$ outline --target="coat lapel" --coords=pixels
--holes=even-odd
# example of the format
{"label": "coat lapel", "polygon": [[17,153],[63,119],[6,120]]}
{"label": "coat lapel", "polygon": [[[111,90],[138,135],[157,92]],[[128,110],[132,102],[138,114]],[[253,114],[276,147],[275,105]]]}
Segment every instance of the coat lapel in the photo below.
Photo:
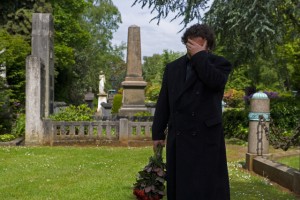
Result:
{"label": "coat lapel", "polygon": [[178,65],[176,73],[175,85],[174,90],[175,88],[174,102],[178,99],[179,99],[182,94],[190,87],[191,87],[196,80],[197,80],[197,76],[196,73],[191,74],[191,75],[187,81],[185,81],[186,75],[186,69],[187,61],[185,56],[183,60],[182,58],[179,63],[178,61]]}
{"label": "coat lapel", "polygon": [[186,65],[186,57],[182,57],[176,65],[174,69],[176,69],[176,71],[174,71],[173,85],[172,90],[174,103],[179,96],[179,95],[182,91],[184,87],[185,83]]}

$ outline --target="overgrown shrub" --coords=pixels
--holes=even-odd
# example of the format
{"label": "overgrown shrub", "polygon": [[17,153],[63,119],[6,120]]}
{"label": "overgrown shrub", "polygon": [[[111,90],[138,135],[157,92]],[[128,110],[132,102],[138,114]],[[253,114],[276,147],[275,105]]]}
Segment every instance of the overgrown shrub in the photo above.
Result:
{"label": "overgrown shrub", "polygon": [[[4,78],[0,76],[0,134],[10,133],[12,124],[12,111],[11,113],[9,98],[11,94],[11,89],[10,91],[5,83],[5,82]],[[0,67],[0,73],[1,71],[1,65]]]}
{"label": "overgrown shrub", "polygon": [[290,135],[295,128],[296,126],[299,122],[300,118],[300,100],[299,98],[291,97],[279,97],[281,98],[271,99],[271,103],[270,107],[271,111],[271,116],[273,125],[282,130],[284,132],[281,134],[285,134]]}
{"label": "overgrown shrub", "polygon": [[223,123],[224,133],[226,138],[237,138],[242,140],[247,141],[248,137],[248,111],[244,109],[226,109],[226,110],[223,114]]}
{"label": "overgrown shrub", "polygon": [[26,119],[25,114],[19,114],[12,128],[12,135],[14,135],[16,137],[20,137],[25,135],[25,121]]}
{"label": "overgrown shrub", "polygon": [[147,87],[146,92],[146,98],[148,101],[155,102],[157,101],[161,87],[161,85],[157,84],[152,84],[154,85],[149,85],[151,86]]}
{"label": "overgrown shrub", "polygon": [[235,108],[243,108],[245,104],[244,99],[244,91],[240,90],[230,89],[224,93],[224,97],[223,99],[226,103],[228,107]]}
{"label": "overgrown shrub", "polygon": [[7,142],[15,139],[16,137],[14,135],[10,134],[2,134],[4,135],[0,135],[0,142]]}
{"label": "overgrown shrub", "polygon": [[90,108],[85,104],[80,104],[82,105],[76,106],[72,105],[64,109],[57,113],[50,116],[48,117],[51,119],[55,121],[92,121],[93,119],[93,115],[94,113],[92,109]]}
{"label": "overgrown shrub", "polygon": [[136,117],[147,117],[152,116],[150,112],[146,111],[142,111],[144,112],[138,112],[133,115]]}
{"label": "overgrown shrub", "polygon": [[114,96],[113,103],[111,112],[112,114],[116,114],[118,113],[120,108],[121,108],[122,102],[122,98],[123,98],[122,94],[117,94],[115,95]]}

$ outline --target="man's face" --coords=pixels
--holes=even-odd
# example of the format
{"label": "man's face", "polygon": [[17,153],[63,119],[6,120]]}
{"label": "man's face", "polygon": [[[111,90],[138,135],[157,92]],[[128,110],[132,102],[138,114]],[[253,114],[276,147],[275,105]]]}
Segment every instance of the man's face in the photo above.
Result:
{"label": "man's face", "polygon": [[[203,46],[205,41],[205,39],[201,37],[189,37],[188,39],[192,40],[201,46]],[[188,56],[191,56],[189,51],[187,51]]]}
{"label": "man's face", "polygon": [[201,37],[195,37],[191,38],[187,38],[193,40],[194,41],[200,45],[203,46],[204,42],[205,39]]}

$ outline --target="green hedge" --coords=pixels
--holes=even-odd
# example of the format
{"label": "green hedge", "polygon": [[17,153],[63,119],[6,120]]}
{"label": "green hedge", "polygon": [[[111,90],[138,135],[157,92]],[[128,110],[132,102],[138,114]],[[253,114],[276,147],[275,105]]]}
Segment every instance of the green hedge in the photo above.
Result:
{"label": "green hedge", "polygon": [[122,94],[117,94],[115,95],[114,95],[112,108],[111,112],[112,114],[116,114],[118,113],[120,108],[121,108],[122,102],[122,98],[123,98]]}
{"label": "green hedge", "polygon": [[237,138],[242,140],[247,141],[248,137],[248,110],[242,109],[226,109],[224,113],[223,114],[223,125],[225,137],[229,139],[230,138]]}
{"label": "green hedge", "polygon": [[297,125],[300,121],[300,98],[290,97],[282,97],[275,99],[271,99],[271,103],[270,107],[271,111],[271,116],[273,123],[273,125],[282,130],[284,134],[291,135],[293,130],[295,129]]}
{"label": "green hedge", "polygon": [[25,134],[25,123],[26,119],[25,114],[19,114],[12,128],[12,136],[13,134],[16,138],[19,137],[24,136]]}
{"label": "green hedge", "polygon": [[[281,97],[279,98],[271,99],[270,106],[270,110],[272,122],[271,126],[274,126],[282,131],[282,135],[287,136],[292,136],[296,127],[300,122],[300,99],[293,97]],[[248,117],[249,109],[226,109],[223,115],[223,123],[224,133],[226,138],[236,138],[241,139],[247,141],[248,135]]]}

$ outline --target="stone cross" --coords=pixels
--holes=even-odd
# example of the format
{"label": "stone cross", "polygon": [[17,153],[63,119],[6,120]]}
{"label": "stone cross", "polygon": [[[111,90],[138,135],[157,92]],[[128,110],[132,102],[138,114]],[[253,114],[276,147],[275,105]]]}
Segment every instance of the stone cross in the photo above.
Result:
{"label": "stone cross", "polygon": [[122,106],[119,112],[119,116],[133,116],[136,112],[147,111],[145,104],[145,92],[144,90],[147,84],[143,79],[142,75],[141,54],[141,46],[140,31],[140,27],[136,26],[137,25],[133,25],[128,28],[127,56],[127,71],[125,80],[122,84],[123,88],[123,95]]}

